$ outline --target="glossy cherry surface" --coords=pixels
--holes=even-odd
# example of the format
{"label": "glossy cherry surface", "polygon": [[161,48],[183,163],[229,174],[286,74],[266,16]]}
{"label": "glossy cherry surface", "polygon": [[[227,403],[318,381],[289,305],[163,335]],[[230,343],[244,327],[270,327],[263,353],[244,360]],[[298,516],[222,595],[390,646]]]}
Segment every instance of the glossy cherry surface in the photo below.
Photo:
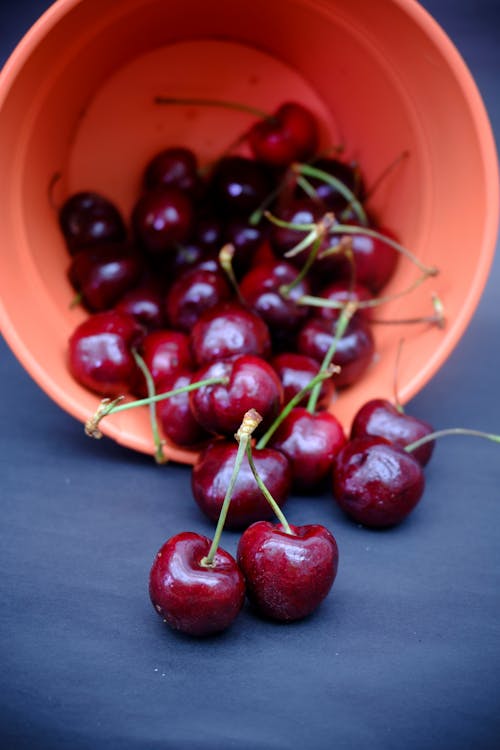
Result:
{"label": "glossy cherry surface", "polygon": [[387,527],[400,523],[415,507],[423,494],[425,483],[422,467],[414,457],[381,437],[360,437],[349,441],[339,453],[335,460],[333,475],[333,491],[336,502],[344,512],[357,522],[370,527]]}
{"label": "glossy cherry surface", "polygon": [[347,441],[341,424],[333,414],[323,411],[312,414],[304,407],[295,407],[281,424],[271,440],[271,445],[286,455],[290,462],[294,486],[301,489],[311,490],[319,487],[324,480],[331,475],[334,458]]}
{"label": "glossy cherry surface", "polygon": [[171,252],[175,243],[181,243],[188,239],[193,223],[193,210],[191,201],[186,193],[175,187],[168,187],[163,189],[146,192],[139,199],[134,207],[132,215],[132,223],[137,240],[145,250],[154,255]]}
{"label": "glossy cherry surface", "polygon": [[271,184],[265,168],[256,161],[239,155],[222,157],[217,163],[210,180],[210,192],[216,206],[224,216],[247,216],[257,209],[267,196],[271,189]]}
{"label": "glossy cherry surface", "polygon": [[143,266],[141,260],[136,254],[132,255],[121,245],[116,245],[109,244],[81,250],[74,254],[68,272],[68,277],[76,291],[80,292],[82,304],[90,311],[95,312],[110,309],[130,289],[139,281]]}
{"label": "glossy cherry surface", "polygon": [[[188,336],[183,332],[164,329],[148,333],[144,338],[140,349],[140,353],[151,375],[156,386],[161,379],[174,375],[182,369],[190,369],[193,364]],[[134,390],[138,395],[147,396],[147,389],[144,377],[141,372]]]}
{"label": "glossy cherry surface", "polygon": [[317,147],[319,138],[317,121],[312,113],[304,106],[295,102],[284,102],[273,115],[254,124],[248,134],[248,142],[255,157],[267,164],[277,167],[285,167],[295,161],[305,160],[314,154]]}
{"label": "glossy cherry surface", "polygon": [[[427,422],[400,411],[389,401],[385,399],[372,399],[364,404],[358,411],[354,417],[351,429],[351,438],[370,436],[379,436],[402,448],[419,439],[433,432],[433,427]],[[435,443],[431,441],[410,452],[412,456],[417,459],[422,466],[426,466],[432,455]]]}
{"label": "glossy cherry surface", "polygon": [[[189,393],[183,392],[158,402],[156,406],[156,412],[163,435],[176,445],[187,447],[195,447],[213,436],[206,432],[195,418],[191,410],[189,402]],[[193,373],[188,370],[182,370],[172,375],[161,377],[157,383],[156,389],[157,393],[163,393],[190,385],[193,381]]]}
{"label": "glossy cherry surface", "polygon": [[[335,158],[328,157],[324,157],[315,160],[312,166],[317,169],[337,179],[352,193],[359,199],[362,199],[365,192],[361,173],[358,166]],[[347,200],[335,186],[321,179],[308,176],[308,181],[314,189],[317,199],[323,204],[324,210],[339,212],[346,208],[348,204]],[[300,190],[297,195],[304,197],[304,193]]]}
{"label": "glossy cherry surface", "polygon": [[108,311],[95,314],[79,324],[69,339],[68,363],[71,374],[82,385],[103,396],[115,397],[128,392],[137,376],[137,367],[131,351],[133,347],[139,347],[145,331],[132,316],[114,311]]}
{"label": "glossy cherry surface", "polygon": [[271,342],[268,329],[263,319],[237,302],[225,302],[204,312],[193,327],[190,336],[191,351],[196,365],[200,366],[238,354],[253,354],[266,358],[271,354]]}
{"label": "glossy cherry surface", "polygon": [[169,187],[175,187],[194,196],[200,191],[200,179],[198,175],[198,165],[197,158],[194,152],[188,148],[177,146],[172,146],[156,154],[146,166],[143,180],[145,189],[154,190]]}
{"label": "glossy cherry surface", "polygon": [[126,238],[126,228],[122,217],[116,206],[104,196],[94,192],[79,192],[70,196],[61,207],[59,214],[59,223],[70,253],[73,254],[81,249],[106,242],[123,242]]}
{"label": "glossy cherry surface", "polygon": [[[218,518],[235,461],[237,450],[235,441],[218,439],[212,442],[203,450],[193,468],[191,477],[193,494],[198,505],[205,515],[215,522]],[[273,511],[257,484],[245,456],[236,481],[226,521],[227,528],[241,529],[258,520],[272,517]],[[253,451],[253,459],[258,472],[268,490],[280,507],[285,503],[291,488],[291,474],[289,462],[283,454],[271,448]]]}
{"label": "glossy cherry surface", "polygon": [[189,333],[203,312],[230,298],[233,294],[222,272],[211,268],[195,267],[175,280],[167,293],[165,301],[165,308],[167,319],[172,327]]}
{"label": "glossy cherry surface", "polygon": [[171,628],[193,636],[205,636],[225,630],[234,620],[243,606],[245,594],[245,586],[243,577],[233,557],[227,552],[219,548],[215,556],[213,566],[207,566],[202,563],[209,551],[211,542],[207,537],[191,532],[183,532],[169,539],[159,550],[153,563],[149,577],[149,592],[152,603],[156,611]]}
{"label": "glossy cherry surface", "polygon": [[114,306],[117,311],[126,313],[131,315],[148,330],[155,330],[163,327],[165,323],[163,307],[163,300],[159,290],[156,286],[150,283],[143,283],[138,286],[131,289],[121,296],[119,302]]}
{"label": "glossy cherry surface", "polygon": [[245,578],[248,597],[259,613],[267,617],[281,621],[291,621],[300,619],[312,613],[328,595],[336,577],[338,565],[338,549],[335,539],[329,530],[320,525],[290,526],[292,534],[286,533],[282,526],[261,520],[249,527],[242,535],[238,545],[237,560]]}
{"label": "glossy cherry surface", "polygon": [[[373,299],[373,295],[368,288],[357,282],[352,283],[348,278],[343,280],[337,280],[322,286],[318,292],[318,296],[323,298],[327,301],[345,304],[350,301],[355,303],[366,302]],[[313,316],[321,318],[331,321],[337,320],[341,312],[340,308],[326,307],[314,307]],[[359,309],[355,314],[364,318],[368,321],[371,319],[373,307],[365,307]]]}
{"label": "glossy cherry surface", "polygon": [[[314,377],[318,374],[319,366],[318,361],[308,356],[292,352],[283,352],[278,354],[271,359],[271,364],[276,371],[282,383],[284,391],[284,404],[288,403],[291,399],[307,386]],[[323,406],[330,402],[333,397],[335,390],[332,378],[322,381],[318,405]],[[308,400],[309,396],[307,393],[301,403],[303,404]]]}
{"label": "glossy cherry surface", "polygon": [[195,417],[206,430],[216,434],[232,436],[238,429],[245,413],[253,408],[263,417],[263,426],[269,424],[279,411],[283,400],[283,390],[279,379],[273,368],[264,360],[253,355],[238,355],[206,365],[196,372],[196,381],[214,377],[227,378],[227,384],[207,385],[201,387],[190,394],[190,403]]}

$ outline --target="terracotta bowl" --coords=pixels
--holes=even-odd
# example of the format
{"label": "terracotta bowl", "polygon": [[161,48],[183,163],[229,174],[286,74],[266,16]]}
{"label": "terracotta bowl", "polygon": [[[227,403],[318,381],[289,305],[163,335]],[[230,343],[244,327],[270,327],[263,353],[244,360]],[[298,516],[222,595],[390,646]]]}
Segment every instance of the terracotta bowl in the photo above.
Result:
{"label": "terracotta bowl", "polygon": [[[346,426],[363,401],[374,396],[391,397],[397,344],[403,336],[406,342],[398,376],[402,403],[414,396],[438,370],[459,340],[476,308],[489,271],[496,239],[499,205],[497,159],[490,126],[480,97],[468,69],[445,33],[419,4],[411,0],[239,0],[59,0],[31,27],[6,64],[0,77],[0,280],[2,329],[7,342],[35,381],[62,407],[83,423],[95,410],[99,399],[75,383],[66,369],[67,338],[86,313],[68,307],[72,294],[66,275],[68,258],[53,205],[77,190],[92,189],[109,196],[128,218],[146,160],[165,145],[182,143],[195,149],[204,161],[214,158],[251,122],[245,113],[205,107],[160,107],[153,102],[155,95],[233,99],[271,111],[286,99],[301,101],[315,112],[321,124],[323,144],[344,144],[346,156],[358,159],[369,185],[403,151],[410,155],[376,190],[371,207],[425,264],[438,266],[440,274],[409,295],[383,307],[384,318],[410,318],[430,312],[432,291],[442,299],[448,321],[444,330],[423,325],[375,327],[377,359],[360,383],[344,392],[332,406]],[[136,409],[102,423],[106,435],[135,450],[152,453],[148,415]],[[404,257],[386,293],[406,288],[419,273]],[[195,454],[168,445],[169,456],[177,461],[192,462]],[[59,176],[49,201],[49,185]]]}

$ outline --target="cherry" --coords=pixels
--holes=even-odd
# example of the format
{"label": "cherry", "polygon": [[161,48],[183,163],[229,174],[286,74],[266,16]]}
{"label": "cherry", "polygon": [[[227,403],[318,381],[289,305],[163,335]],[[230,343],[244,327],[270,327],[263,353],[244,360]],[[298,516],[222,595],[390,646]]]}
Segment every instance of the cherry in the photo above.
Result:
{"label": "cherry", "polygon": [[[189,369],[193,365],[189,337],[184,332],[163,329],[148,333],[144,338],[140,349],[140,353],[156,387],[161,379],[167,378],[177,373],[182,369]],[[147,392],[144,377],[140,374],[134,387],[134,392],[141,396],[145,396]]]}
{"label": "cherry", "polygon": [[172,278],[178,279],[186,272],[196,268],[200,269],[202,268],[213,271],[218,271],[220,267],[218,261],[218,251],[204,247],[200,243],[189,242],[177,246],[169,259],[168,267],[168,271]]}
{"label": "cherry", "polygon": [[[314,307],[314,316],[331,321],[337,320],[341,311],[341,306],[350,301],[355,303],[364,302],[374,299],[372,293],[364,286],[357,282],[353,283],[349,280],[336,280],[322,287],[318,292],[318,296],[329,302],[337,302],[340,306],[337,308],[325,306],[321,307]],[[368,321],[372,318],[372,309],[369,307],[362,307],[357,310],[356,315],[360,315]]]}
{"label": "cherry", "polygon": [[81,301],[88,310],[94,312],[110,309],[122,296],[126,292],[138,282],[142,269],[142,263],[138,256],[130,254],[127,248],[121,245],[113,245],[109,243],[104,245],[98,245],[76,252],[73,256],[68,272],[68,278],[73,286],[80,294]]}
{"label": "cherry", "polygon": [[282,288],[295,282],[297,275],[296,268],[284,261],[271,261],[254,267],[244,276],[240,283],[240,294],[248,305],[265,320],[276,343],[280,343],[289,340],[291,335],[295,333],[308,314],[307,307],[296,304],[298,299],[309,292],[310,288],[307,279],[303,279],[298,283],[286,294],[282,293]]}
{"label": "cherry", "polygon": [[115,306],[115,310],[131,315],[148,330],[155,330],[163,327],[165,323],[163,311],[163,300],[157,287],[151,283],[145,282],[126,292]]}
{"label": "cherry", "polygon": [[286,102],[281,105],[273,115],[255,123],[248,133],[248,143],[255,157],[265,163],[277,167],[285,167],[295,161],[306,160],[315,153],[319,138],[317,122],[312,113],[305,107],[295,102]]}
{"label": "cherry", "polygon": [[[284,391],[284,402],[287,403],[297,394],[304,389],[311,380],[318,372],[318,362],[311,357],[293,352],[283,352],[272,357],[271,364],[276,371],[282,383]],[[335,388],[332,380],[329,379],[322,382],[318,405],[326,405],[332,400]],[[308,395],[306,393],[301,403],[307,399]]]}
{"label": "cherry", "polygon": [[[432,426],[424,421],[400,411],[389,401],[385,399],[372,399],[364,404],[358,411],[354,417],[351,429],[351,439],[366,436],[381,436],[402,449],[425,436],[433,432]],[[433,454],[434,442],[430,441],[415,449],[412,454],[423,467],[427,464]]]}
{"label": "cherry", "polygon": [[[348,386],[357,381],[364,373],[372,361],[374,352],[374,342],[373,335],[369,326],[363,319],[355,316],[350,322],[345,333],[338,341],[333,363],[341,368],[340,373],[335,376],[335,385],[341,387]],[[315,317],[307,320],[298,333],[297,342],[298,351],[321,362],[332,343],[334,332],[331,321]]]}
{"label": "cherry", "polygon": [[189,332],[203,312],[228,299],[232,296],[231,290],[222,272],[211,268],[195,267],[174,281],[166,296],[165,307],[167,318],[173,328]]}
{"label": "cherry", "polygon": [[71,255],[84,248],[108,242],[123,242],[126,238],[126,228],[119,210],[106,197],[94,192],[79,192],[70,196],[61,207],[59,214],[59,223]]}
{"label": "cherry", "polygon": [[210,190],[215,204],[224,216],[248,216],[259,206],[266,197],[270,189],[270,183],[266,170],[257,161],[236,155],[223,157],[216,163],[210,182]]}
{"label": "cherry", "polygon": [[238,545],[237,560],[245,578],[248,598],[261,615],[280,621],[294,621],[311,614],[327,596],[335,580],[338,566],[338,549],[334,536],[323,526],[318,524],[299,526],[290,525],[288,531],[281,525],[262,520],[251,525],[242,535]]}
{"label": "cherry", "polygon": [[246,219],[236,217],[227,224],[224,234],[224,244],[229,243],[234,247],[233,266],[236,276],[240,277],[249,270],[255,255],[257,251],[261,246],[265,238],[265,230],[261,224],[253,225],[249,224]]}
{"label": "cherry", "polygon": [[[205,431],[194,417],[189,404],[189,392],[182,392],[159,402],[156,407],[158,420],[163,434],[174,444],[185,447],[193,447],[209,439],[210,435]],[[158,393],[163,393],[168,391],[180,389],[193,383],[193,373],[188,370],[182,370],[171,375],[159,378],[156,389]]]}
{"label": "cherry", "polygon": [[[309,198],[286,201],[277,212],[277,217],[280,221],[295,225],[313,225],[318,223],[325,213],[322,206]],[[282,258],[307,236],[307,230],[300,230],[289,227],[272,224],[269,233],[269,240],[274,253],[278,258]],[[290,262],[301,267],[307,255],[307,250],[290,259]]]}
{"label": "cherry", "polygon": [[200,366],[238,354],[253,354],[266,358],[271,354],[271,343],[268,329],[262,318],[236,302],[224,302],[204,312],[194,325],[190,335],[190,342],[194,360],[196,365]]}
{"label": "cherry", "polygon": [[69,340],[68,364],[71,373],[77,382],[97,393],[106,396],[117,396],[128,391],[137,375],[137,367],[131,349],[140,345],[144,332],[142,328],[132,316],[114,311],[108,311],[95,314],[78,325]]}
{"label": "cherry", "polygon": [[231,435],[235,433],[245,412],[253,408],[261,414],[265,423],[269,423],[277,414],[283,399],[283,391],[278,376],[270,365],[262,359],[253,355],[237,355],[230,358],[206,365],[197,371],[195,380],[202,380],[213,377],[227,378],[227,384],[204,386],[190,394],[190,404],[195,417],[204,428],[210,432],[222,435]]}
{"label": "cherry", "polygon": [[[313,167],[332,176],[338,180],[352,193],[362,200],[365,192],[361,174],[359,167],[355,163],[351,164],[335,158],[327,157],[314,160]],[[308,177],[308,181],[314,190],[317,200],[322,203],[325,211],[328,210],[336,213],[345,210],[348,205],[348,202],[345,197],[335,186],[315,177]],[[302,191],[298,188],[296,192],[299,198],[303,195]]]}
{"label": "cherry", "polygon": [[412,455],[381,437],[360,437],[349,441],[336,456],[333,474],[333,491],[336,502],[344,512],[357,522],[370,527],[387,527],[400,523],[415,507],[423,494],[425,483],[422,467]]}
{"label": "cherry", "polygon": [[197,221],[193,233],[193,243],[208,251],[218,252],[223,244],[224,228],[220,219],[212,214],[202,215],[197,217]]}
{"label": "cherry", "polygon": [[177,187],[168,187],[163,189],[151,191],[144,193],[135,204],[132,214],[132,224],[139,243],[152,255],[170,253],[175,243],[181,243],[187,240],[192,228],[193,220],[193,210],[191,201],[187,195]]}
{"label": "cherry", "polygon": [[[193,495],[198,505],[205,515],[214,520],[218,519],[237,452],[236,444],[224,439],[216,439],[208,444],[199,457],[193,468],[192,475],[192,487]],[[243,528],[256,521],[271,516],[273,511],[258,485],[247,460],[243,460],[233,492],[227,515],[226,525],[232,529]],[[283,454],[272,448],[266,448],[254,452],[254,460],[262,480],[280,508],[285,503],[291,488],[291,474],[289,462]]]}
{"label": "cherry", "polygon": [[207,537],[191,532],[183,532],[169,539],[158,551],[149,575],[149,592],[152,603],[158,613],[171,628],[193,636],[203,636],[217,633],[227,628],[234,620],[243,606],[245,595],[245,586],[243,577],[233,557],[227,552],[219,548],[211,563],[207,564],[206,559],[209,553],[211,542]]}
{"label": "cherry", "polygon": [[278,428],[271,440],[271,446],[285,454],[290,462],[294,487],[310,490],[318,487],[331,473],[334,459],[346,441],[344,431],[338,419],[331,413],[324,411],[312,413],[303,407],[294,407]]}
{"label": "cherry", "polygon": [[187,148],[174,146],[163,150],[155,155],[148,163],[145,169],[143,180],[144,188],[148,190],[155,190],[167,187],[175,187],[193,196],[197,195],[200,190],[200,178],[198,174],[198,164],[196,156],[193,151]]}

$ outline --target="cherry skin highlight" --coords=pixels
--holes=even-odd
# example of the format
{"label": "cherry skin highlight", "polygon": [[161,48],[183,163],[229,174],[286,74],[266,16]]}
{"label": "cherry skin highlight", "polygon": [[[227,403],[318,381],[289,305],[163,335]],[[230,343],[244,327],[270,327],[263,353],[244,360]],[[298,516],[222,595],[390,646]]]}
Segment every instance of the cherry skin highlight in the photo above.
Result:
{"label": "cherry skin highlight", "polygon": [[155,190],[168,187],[175,187],[195,197],[200,190],[200,179],[198,175],[198,164],[196,155],[190,149],[183,147],[170,147],[156,154],[145,167],[143,182],[146,190]]}
{"label": "cherry skin highlight", "polygon": [[380,437],[361,437],[350,440],[338,454],[335,460],[333,475],[333,491],[335,500],[341,509],[355,521],[368,527],[381,528],[395,525],[403,521],[419,502],[425,488],[425,480],[422,468],[417,460],[410,454]]}
{"label": "cherry skin highlight", "polygon": [[195,267],[174,281],[166,296],[165,303],[165,308],[167,319],[172,327],[189,333],[203,312],[215,306],[221,302],[231,298],[232,292],[222,272],[211,268]]}
{"label": "cherry skin highlight", "polygon": [[327,596],[335,580],[338,566],[338,549],[334,536],[322,525],[290,526],[292,534],[286,533],[282,526],[262,520],[250,526],[242,535],[238,544],[237,559],[245,578],[248,598],[261,615],[280,621],[294,621],[305,617],[313,612]]}
{"label": "cherry skin highlight", "polygon": [[[183,369],[190,369],[193,364],[188,336],[183,332],[164,329],[148,333],[143,339],[140,351],[142,357],[150,373],[156,387],[160,380],[174,375]],[[140,372],[134,390],[139,396],[143,397],[147,396],[147,386],[144,375]]]}
{"label": "cherry skin highlight", "polygon": [[[189,404],[189,392],[183,392],[158,402],[156,406],[157,417],[163,434],[166,438],[176,445],[186,447],[195,447],[214,436],[204,430],[194,417]],[[193,372],[184,369],[174,374],[161,377],[156,386],[157,393],[163,393],[190,385],[193,381]]]}
{"label": "cherry skin highlight", "polygon": [[243,577],[233,557],[221,548],[217,550],[212,567],[203,565],[203,560],[208,554],[211,542],[207,537],[191,532],[183,532],[169,539],[158,552],[152,566],[149,577],[149,591],[152,604],[159,615],[172,629],[194,636],[205,636],[221,632],[231,625],[243,606],[245,594],[245,586]]}
{"label": "cherry skin highlight", "polygon": [[287,102],[282,104],[272,116],[254,124],[248,135],[248,143],[256,159],[274,167],[285,167],[296,161],[301,161],[307,159],[313,155],[317,147],[319,138],[317,122],[312,113],[302,105],[294,102]]}
{"label": "cherry skin highlight", "polygon": [[[283,352],[278,354],[271,359],[271,364],[276,371],[282,383],[284,391],[284,404],[288,403],[291,399],[307,386],[313,378],[317,375],[319,368],[318,361],[308,356],[292,352]],[[328,404],[332,399],[334,395],[335,389],[332,379],[330,378],[322,382],[318,404],[320,407]],[[304,396],[301,405],[308,401],[309,394]]]}
{"label": "cherry skin highlight", "polygon": [[137,255],[129,253],[125,246],[108,243],[81,250],[74,254],[68,271],[68,277],[74,289],[81,294],[81,300],[86,309],[92,312],[97,312],[107,310],[113,307],[118,300],[139,281],[143,265],[141,260]]}
{"label": "cherry skin highlight", "polygon": [[172,252],[175,244],[187,240],[193,224],[193,209],[191,201],[187,194],[175,187],[170,187],[144,193],[135,204],[132,215],[132,223],[137,240],[146,251],[154,255],[160,255]]}
{"label": "cherry skin highlight", "polygon": [[114,243],[125,241],[127,233],[123,219],[119,211],[113,203],[105,197],[95,192],[80,192],[72,195],[65,201],[59,212],[59,223],[68,248],[71,255],[79,250],[96,245],[110,242]]}
{"label": "cherry skin highlight", "polygon": [[[233,441],[218,439],[208,444],[199,457],[193,468],[191,480],[193,495],[198,506],[207,517],[214,521],[218,519],[237,453],[237,444]],[[273,512],[268,502],[259,488],[245,456],[233,491],[226,521],[226,528],[241,529],[258,520],[271,517]],[[253,451],[253,459],[258,472],[268,490],[280,507],[285,503],[291,488],[291,474],[289,462],[283,454],[271,448]]]}

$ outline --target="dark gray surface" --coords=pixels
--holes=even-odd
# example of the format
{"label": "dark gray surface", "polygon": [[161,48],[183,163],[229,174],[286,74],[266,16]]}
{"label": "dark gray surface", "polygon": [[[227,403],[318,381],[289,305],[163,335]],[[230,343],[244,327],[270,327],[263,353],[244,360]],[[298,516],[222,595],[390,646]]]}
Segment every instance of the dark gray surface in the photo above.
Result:
{"label": "dark gray surface", "polygon": [[[498,675],[500,646],[499,448],[480,440],[450,439],[441,443],[429,468],[427,491],[417,511],[401,527],[385,533],[363,530],[345,520],[327,497],[290,500],[287,512],[294,523],[321,521],[334,530],[342,556],[339,575],[331,596],[313,618],[287,627],[259,621],[247,610],[226,635],[206,641],[189,640],[167,630],[153,612],[147,596],[147,574],[156,549],[170,535],[186,528],[211,533],[191,500],[188,468],[173,465],[163,470],[105,440],[98,445],[84,437],[81,427],[40,392],[3,343],[0,350],[2,450],[0,457],[1,486],[0,599],[0,747],[10,750],[95,750],[212,749],[370,748],[418,750],[438,748],[487,750],[500,747],[500,696]],[[484,297],[464,338],[438,375],[413,401],[410,411],[440,426],[460,425],[500,431],[499,264],[497,257]],[[424,4],[448,31],[467,61],[482,92],[496,132],[500,133],[500,102],[498,92],[500,11],[496,2],[430,0]],[[22,0],[0,7],[1,52],[4,57],[47,3]],[[238,536],[227,533],[224,546],[234,551]]]}

